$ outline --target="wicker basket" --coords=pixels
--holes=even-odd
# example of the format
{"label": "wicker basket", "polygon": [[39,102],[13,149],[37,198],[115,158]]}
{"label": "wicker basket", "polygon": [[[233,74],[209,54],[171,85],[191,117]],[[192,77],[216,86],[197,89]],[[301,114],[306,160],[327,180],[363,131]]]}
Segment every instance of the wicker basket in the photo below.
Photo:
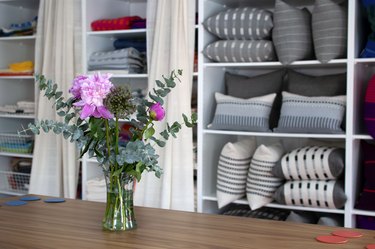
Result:
{"label": "wicker basket", "polygon": [[33,152],[33,136],[27,135],[22,135],[6,133],[0,133],[0,151],[4,152],[15,153],[29,154]]}

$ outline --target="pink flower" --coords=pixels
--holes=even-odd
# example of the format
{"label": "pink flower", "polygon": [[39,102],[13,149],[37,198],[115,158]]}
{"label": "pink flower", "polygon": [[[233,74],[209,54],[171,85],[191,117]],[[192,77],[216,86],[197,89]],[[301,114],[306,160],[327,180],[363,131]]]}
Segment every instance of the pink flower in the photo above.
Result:
{"label": "pink flower", "polygon": [[99,72],[92,75],[88,76],[78,79],[73,83],[76,83],[76,88],[73,84],[72,90],[71,90],[74,96],[79,96],[74,94],[76,90],[79,94],[81,100],[73,104],[76,106],[82,107],[82,110],[80,116],[81,119],[85,119],[88,117],[92,116],[96,118],[107,118],[105,119],[113,118],[113,114],[108,111],[103,104],[103,101],[113,86],[110,80],[111,74],[105,74],[101,75]]}
{"label": "pink flower", "polygon": [[165,111],[161,104],[159,103],[155,103],[150,107],[149,114],[152,119],[158,121],[162,120],[165,116]]}
{"label": "pink flower", "polygon": [[69,90],[69,92],[75,97],[73,98],[79,99],[81,96],[81,86],[82,82],[88,78],[87,76],[83,75],[78,75],[73,81],[73,85]]}

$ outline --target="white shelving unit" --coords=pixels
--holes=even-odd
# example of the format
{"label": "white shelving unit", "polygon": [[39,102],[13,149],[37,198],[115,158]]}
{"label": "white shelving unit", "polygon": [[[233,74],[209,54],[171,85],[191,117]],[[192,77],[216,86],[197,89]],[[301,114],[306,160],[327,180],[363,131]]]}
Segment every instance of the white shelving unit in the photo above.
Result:
{"label": "white shelving unit", "polygon": [[[0,69],[7,68],[9,64],[27,60],[34,61],[35,47],[35,34],[28,36],[20,36],[0,37]],[[36,89],[33,76],[0,76],[0,105],[14,105],[18,101],[26,100],[27,101],[34,101],[36,94]],[[4,152],[0,152],[0,194],[18,195],[27,193],[29,174],[21,174],[13,172],[10,164],[12,158],[32,158],[33,154],[27,154]],[[38,13],[39,0],[8,0],[6,1],[0,1],[0,27],[7,27],[13,23],[20,23],[32,20]],[[15,134],[35,118],[35,115],[15,114],[2,114],[0,116],[0,132],[5,132]],[[18,181],[22,179],[22,182]]]}
{"label": "white shelving unit", "polygon": [[[111,19],[124,16],[140,16],[142,19],[146,17],[147,0],[82,0],[83,39],[82,57],[83,73],[88,73],[87,68],[87,62],[91,53],[98,51],[107,51],[114,50],[113,41],[119,38],[146,38],[146,29],[119,30],[107,31],[92,31],[90,26],[91,22],[100,19]],[[81,159],[82,169],[82,199],[87,200],[87,181],[94,178],[103,176],[102,170],[95,158],[89,158],[85,156]],[[146,89],[148,76],[147,74],[114,74],[112,77],[112,82],[117,85],[124,84],[128,84],[133,89],[141,88],[142,89]]]}
{"label": "white shelving unit", "polygon": [[[294,206],[286,206],[273,203],[267,206],[295,210],[300,210],[313,212],[342,214],[345,227],[356,227],[355,221],[356,215],[362,215],[375,216],[375,212],[364,211],[353,208],[360,192],[361,178],[361,155],[360,144],[362,140],[373,140],[365,131],[363,120],[363,108],[364,96],[368,80],[375,72],[375,59],[359,59],[359,54],[364,45],[366,38],[362,25],[361,0],[348,0],[348,43],[347,58],[333,60],[326,64],[322,64],[317,60],[299,61],[295,62],[287,67],[306,74],[320,75],[331,74],[346,72],[347,76],[347,93],[346,126],[345,134],[333,135],[323,134],[266,133],[234,131],[210,130],[205,127],[212,121],[215,108],[214,92],[224,92],[224,75],[225,71],[252,76],[269,72],[284,66],[278,62],[236,63],[214,63],[207,59],[201,52],[208,44],[216,40],[214,36],[204,29],[203,25],[199,25],[199,63],[198,94],[198,112],[199,116],[198,133],[198,212],[209,213],[218,213],[216,190],[216,176],[218,159],[222,148],[228,141],[236,141],[239,137],[250,136],[256,137],[258,141],[269,143],[281,140],[285,145],[290,142],[304,144],[307,139],[316,139],[322,141],[331,142],[345,147],[346,154],[345,181],[345,192],[348,199],[344,208],[340,210],[314,208]],[[246,1],[240,0],[199,0],[199,24],[207,18],[227,8],[247,6],[265,8],[273,11],[275,0],[265,0],[261,1],[253,0]],[[310,8],[314,2],[310,0],[287,2],[289,3]],[[243,199],[235,203],[248,204],[247,200]]]}

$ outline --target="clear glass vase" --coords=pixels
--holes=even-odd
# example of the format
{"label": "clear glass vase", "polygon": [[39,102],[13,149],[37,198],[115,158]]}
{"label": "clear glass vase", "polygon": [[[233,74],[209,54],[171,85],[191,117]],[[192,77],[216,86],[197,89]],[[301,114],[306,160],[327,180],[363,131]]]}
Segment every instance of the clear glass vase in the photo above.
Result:
{"label": "clear glass vase", "polygon": [[107,190],[106,207],[105,213],[102,224],[104,230],[117,231],[124,231],[134,229],[137,227],[136,223],[133,205],[133,196],[134,178],[129,175],[125,173],[121,173],[117,175],[110,171],[104,171],[106,183]]}

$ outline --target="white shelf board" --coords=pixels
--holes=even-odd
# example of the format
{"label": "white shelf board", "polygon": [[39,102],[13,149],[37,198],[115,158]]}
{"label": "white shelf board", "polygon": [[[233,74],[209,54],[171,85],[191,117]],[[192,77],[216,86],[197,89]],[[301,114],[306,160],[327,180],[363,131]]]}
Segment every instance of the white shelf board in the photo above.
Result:
{"label": "white shelf board", "polygon": [[371,63],[375,63],[375,58],[357,58],[356,60],[355,58],[355,62],[356,64],[365,63],[363,64]]}
{"label": "white shelf board", "polygon": [[[331,213],[340,214],[344,214],[344,210],[342,209],[334,209],[320,208],[308,207],[298,206],[294,206],[284,205],[275,203],[271,203],[266,205],[267,207],[284,209],[293,210],[307,211],[318,212]],[[202,199],[205,200],[213,201],[217,201],[217,198],[212,196],[203,196]],[[233,203],[248,205],[248,201],[245,199],[241,199],[236,201]]]}
{"label": "white shelf board", "polygon": [[298,61],[294,62],[289,65],[284,65],[277,61],[271,62],[255,62],[235,63],[231,62],[225,63],[211,62],[207,62],[203,64],[203,67],[271,67],[269,68],[275,67],[279,67],[290,66],[288,67],[297,66],[325,66],[323,67],[331,66],[335,66],[344,65],[347,63],[347,59],[336,59],[324,64],[317,60],[312,60]]}
{"label": "white shelf board", "polygon": [[0,76],[0,79],[12,79],[16,80],[23,79],[34,79],[34,76]]}
{"label": "white shelf board", "polygon": [[360,134],[356,135],[353,135],[354,140],[355,139],[359,139],[360,141],[360,139],[365,140],[373,140],[374,138],[369,135],[365,134]]}
{"label": "white shelf board", "polygon": [[11,195],[16,196],[22,196],[27,194],[27,192],[23,193],[18,192],[14,191],[13,193],[13,191],[5,190],[0,189],[0,193],[3,194]]}
{"label": "white shelf board", "polygon": [[24,114],[4,114],[0,113],[0,118],[5,118],[20,119],[35,119],[35,115],[34,114],[30,115]]}
{"label": "white shelf board", "polygon": [[375,216],[375,212],[373,211],[369,211],[354,209],[352,212],[352,214],[357,215],[371,216]]}
{"label": "white shelf board", "polygon": [[100,31],[91,31],[85,33],[89,36],[97,36],[113,38],[139,38],[146,37],[146,29],[131,29],[127,30],[120,30]]}
{"label": "white shelf board", "polygon": [[113,73],[112,78],[141,78],[139,79],[147,78],[148,76],[148,74],[114,74]]}
{"label": "white shelf board", "polygon": [[4,37],[0,37],[0,41],[15,41],[30,40],[36,39],[36,35],[32,35],[30,36],[14,36]]}
{"label": "white shelf board", "polygon": [[301,138],[299,137],[317,138],[338,139],[345,139],[345,134],[319,134],[291,133],[283,133],[263,132],[256,132],[236,131],[220,130],[216,130],[204,129],[203,132],[205,134],[209,134],[228,135],[249,136],[273,137],[288,137],[295,138],[293,137]]}
{"label": "white shelf board", "polygon": [[4,152],[0,152],[0,156],[16,157],[25,158],[33,158],[33,154],[28,154],[16,153]]}

